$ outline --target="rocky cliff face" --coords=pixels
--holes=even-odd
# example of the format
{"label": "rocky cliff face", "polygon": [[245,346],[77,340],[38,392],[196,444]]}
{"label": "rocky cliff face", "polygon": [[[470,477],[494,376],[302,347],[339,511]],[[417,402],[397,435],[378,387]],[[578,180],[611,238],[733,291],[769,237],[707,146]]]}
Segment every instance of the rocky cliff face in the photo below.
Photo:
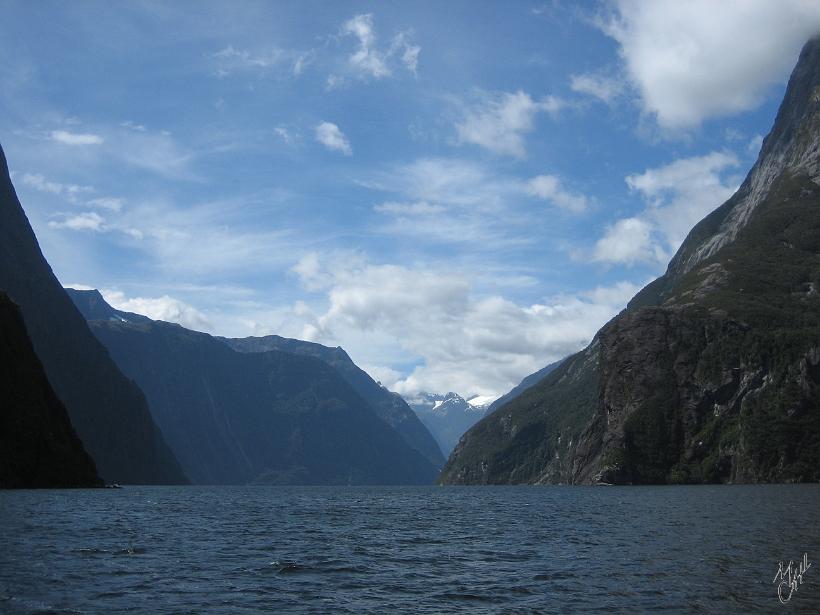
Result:
{"label": "rocky cliff face", "polygon": [[0,488],[41,488],[102,486],[94,463],[76,435],[64,406],[52,389],[44,370],[31,345],[19,309],[4,293],[0,292],[0,363],[3,367],[0,374]]}
{"label": "rocky cliff face", "polygon": [[188,482],[152,418],[144,396],[137,386],[123,375],[91,332],[86,323],[58,282],[41,251],[12,185],[4,154],[0,148],[0,286],[20,308],[33,346],[57,395],[66,407],[72,423],[85,447],[95,460],[100,475],[109,482],[151,484]]}
{"label": "rocky cliff face", "polygon": [[589,348],[571,358],[529,391],[501,408],[470,431],[444,468],[441,481],[451,483],[632,483],[820,481],[820,181],[820,38],[808,42],[794,71],[771,134],[765,139],[760,157],[737,193],[694,228],[662,276],[638,294],[625,311],[602,328]]}

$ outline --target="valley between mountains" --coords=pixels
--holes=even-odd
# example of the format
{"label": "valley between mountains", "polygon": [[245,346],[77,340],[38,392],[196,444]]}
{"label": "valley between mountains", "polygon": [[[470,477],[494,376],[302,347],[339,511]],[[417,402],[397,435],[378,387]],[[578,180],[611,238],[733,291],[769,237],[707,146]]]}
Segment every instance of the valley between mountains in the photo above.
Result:
{"label": "valley between mountains", "polygon": [[0,487],[98,486],[105,483],[331,485],[414,484],[632,484],[814,482],[820,480],[820,38],[805,45],[772,128],[751,171],[735,194],[693,228],[661,277],[650,283],[579,352],[537,371],[499,400],[465,399],[455,393],[422,393],[405,399],[376,382],[341,349],[278,336],[223,338],[115,309],[96,291],[63,289],[45,259],[15,191],[3,153],[0,168],[0,352],[3,361]]}

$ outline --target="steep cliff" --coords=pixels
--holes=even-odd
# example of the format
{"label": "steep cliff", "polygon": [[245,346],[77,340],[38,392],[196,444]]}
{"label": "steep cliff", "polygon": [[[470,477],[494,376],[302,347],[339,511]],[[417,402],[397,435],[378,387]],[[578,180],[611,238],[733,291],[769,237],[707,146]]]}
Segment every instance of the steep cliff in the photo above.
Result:
{"label": "steep cliff", "polygon": [[145,398],[137,386],[123,375],[91,332],[84,319],[63,290],[44,257],[11,183],[4,153],[0,150],[0,288],[20,307],[30,339],[54,390],[65,406],[76,432],[95,461],[100,475],[109,482],[134,483],[183,483],[187,480],[151,416]]}
{"label": "steep cliff", "polygon": [[643,289],[622,313],[601,329],[588,349],[571,358],[529,391],[502,407],[471,430],[451,457],[440,478],[445,483],[508,483],[512,482],[627,483],[813,481],[820,479],[820,186],[820,41],[815,38],[804,47],[772,129],[756,163],[736,194],[692,229],[663,276]]}
{"label": "steep cliff", "polygon": [[0,488],[86,487],[101,486],[94,463],[76,435],[64,406],[53,391],[28,337],[19,308],[4,293],[0,292],[0,364],[3,368],[0,372]]}

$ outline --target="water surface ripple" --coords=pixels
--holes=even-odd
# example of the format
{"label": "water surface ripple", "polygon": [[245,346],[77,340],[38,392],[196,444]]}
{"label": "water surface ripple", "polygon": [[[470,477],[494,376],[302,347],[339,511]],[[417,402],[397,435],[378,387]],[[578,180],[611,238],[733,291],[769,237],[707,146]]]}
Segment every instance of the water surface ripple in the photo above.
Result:
{"label": "water surface ripple", "polygon": [[[33,491],[0,491],[0,613],[340,613],[541,613],[648,612],[740,613],[759,612],[820,613],[820,485],[767,485],[761,486],[643,487],[417,487],[127,487],[121,490]],[[779,560],[799,560],[804,553],[818,560],[786,606],[779,604],[774,580]]]}

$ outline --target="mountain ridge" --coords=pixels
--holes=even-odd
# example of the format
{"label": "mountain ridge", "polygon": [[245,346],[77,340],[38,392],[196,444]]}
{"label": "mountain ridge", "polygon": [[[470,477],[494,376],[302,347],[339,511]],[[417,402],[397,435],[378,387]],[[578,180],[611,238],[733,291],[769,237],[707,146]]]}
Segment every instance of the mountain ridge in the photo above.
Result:
{"label": "mountain ridge", "polygon": [[409,445],[417,450],[439,469],[444,465],[445,459],[437,443],[403,398],[383,387],[369,376],[365,371],[358,367],[341,347],[332,348],[316,343],[273,335],[258,337],[234,338],[218,337],[235,350],[241,352],[256,352],[272,350],[279,350],[299,355],[316,357],[336,369],[349,385],[371,405],[379,417],[398,432]]}
{"label": "mountain ridge", "polygon": [[92,331],[109,350],[122,371],[137,382],[147,394],[155,417],[191,479],[197,484],[432,484],[439,469],[408,445],[330,365],[316,357],[275,350],[246,353],[236,351],[219,338],[169,323],[116,310],[107,305],[98,292],[69,289],[69,294],[83,314],[97,316],[89,321]]}
{"label": "mountain ridge", "polygon": [[786,94],[758,159],[736,194],[694,227],[670,263],[666,273],[640,291],[625,309],[602,328],[588,347],[565,362],[535,386],[476,425],[465,435],[439,478],[443,483],[673,483],[817,481],[820,477],[820,277],[820,37],[808,41],[790,78]]}

